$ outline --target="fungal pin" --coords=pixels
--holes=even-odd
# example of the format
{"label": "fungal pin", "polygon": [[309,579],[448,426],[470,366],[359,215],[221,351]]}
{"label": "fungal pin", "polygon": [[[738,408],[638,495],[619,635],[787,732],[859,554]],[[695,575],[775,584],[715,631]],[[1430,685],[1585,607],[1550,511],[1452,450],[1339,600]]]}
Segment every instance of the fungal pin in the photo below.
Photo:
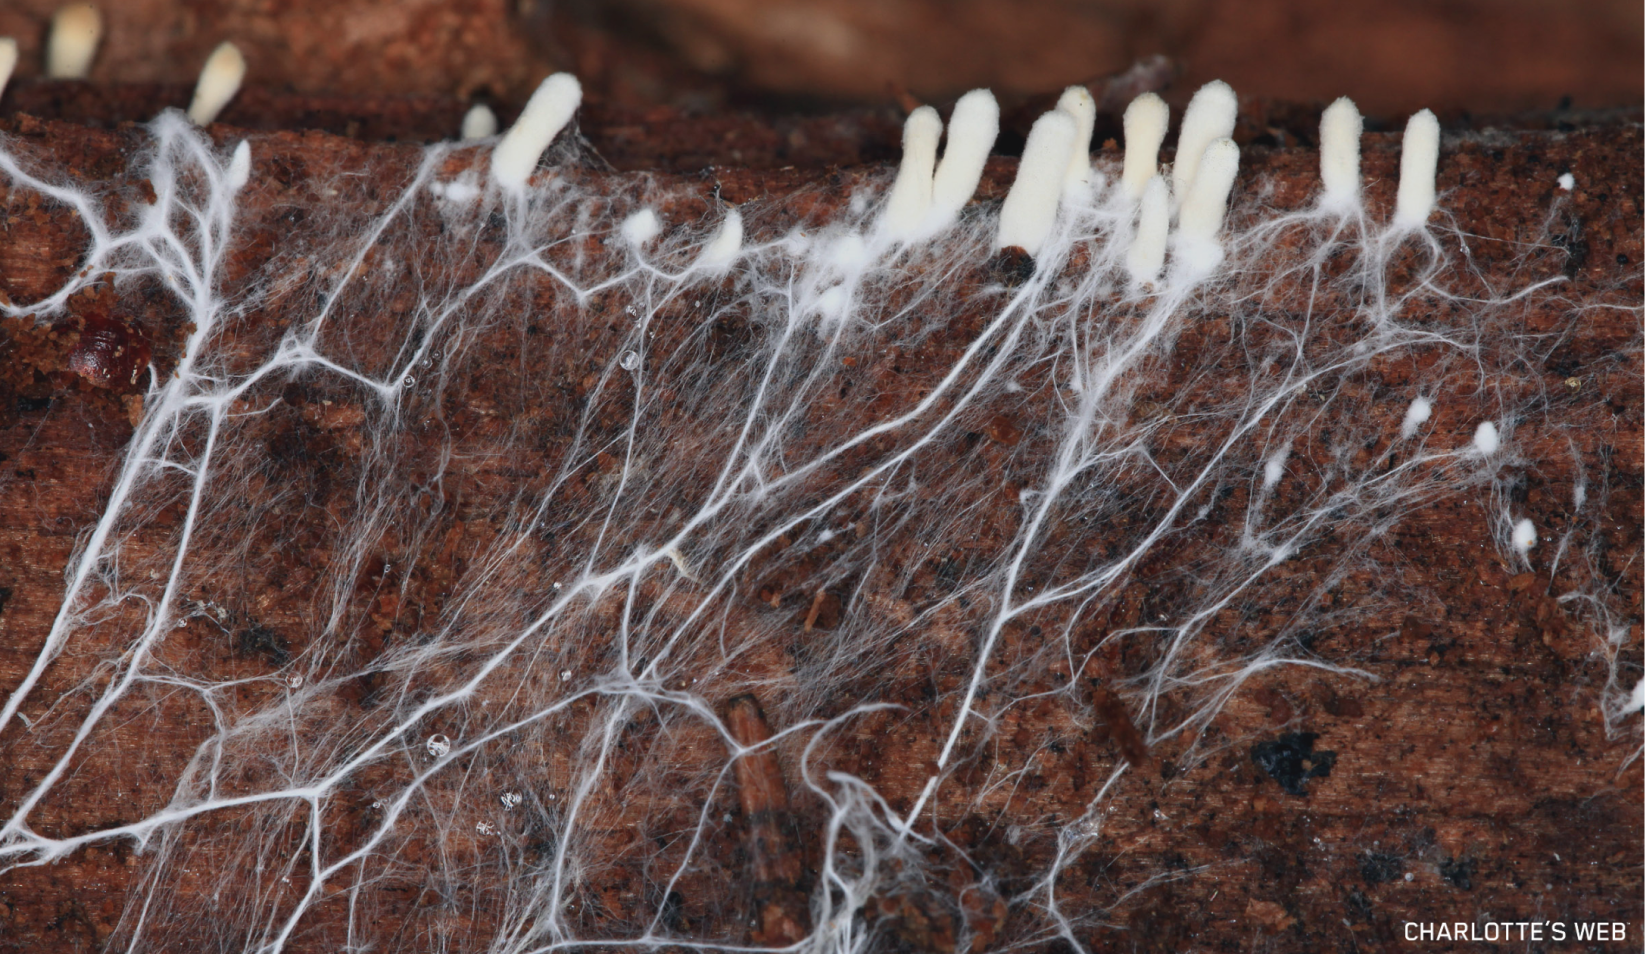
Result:
{"label": "fungal pin", "polygon": [[11,37],[0,37],[0,95],[2,95],[14,71],[18,57],[18,48],[16,40]]}
{"label": "fungal pin", "polygon": [[46,51],[46,74],[51,79],[82,79],[87,76],[101,36],[102,26],[100,13],[94,5],[87,3],[62,6],[54,14]]}
{"label": "fungal pin", "polygon": [[246,140],[241,140],[236,147],[232,155],[226,174],[226,184],[231,191],[238,191],[246,185],[249,181],[251,167],[251,160],[249,144]]}
{"label": "fungal pin", "polygon": [[911,112],[904,125],[903,152],[897,176],[888,196],[880,222],[881,235],[892,241],[907,241],[916,235],[931,209],[937,148],[944,127],[937,111],[929,106],[922,106]]}
{"label": "fungal pin", "polygon": [[1423,397],[1416,397],[1411,403],[1403,419],[1400,434],[1403,439],[1411,438],[1422,424],[1428,420],[1431,415],[1432,407],[1431,402]]}
{"label": "fungal pin", "polygon": [[198,79],[193,98],[187,113],[190,120],[197,126],[203,126],[213,122],[239,89],[246,72],[246,62],[242,54],[232,42],[225,41],[217,46],[207,60]]}
{"label": "fungal pin", "polygon": [[1052,229],[1077,132],[1076,121],[1068,114],[1054,109],[1036,120],[1027,138],[1015,180],[1001,208],[995,248],[1019,247],[1032,256],[1038,252]]}
{"label": "fungal pin", "polygon": [[923,235],[933,235],[951,226],[976,190],[991,149],[999,132],[999,107],[992,93],[985,88],[966,93],[957,101],[951,116],[944,153],[934,173],[931,208]]}
{"label": "fungal pin", "polygon": [[1473,440],[1474,447],[1482,456],[1490,456],[1498,451],[1500,444],[1500,437],[1496,427],[1491,421],[1484,421],[1476,429]]}
{"label": "fungal pin", "polygon": [[720,226],[708,242],[704,245],[696,263],[697,267],[716,272],[726,269],[736,258],[742,247],[744,230],[743,222],[740,211],[734,208],[728,210]]}
{"label": "fungal pin", "polygon": [[1135,98],[1128,106],[1123,117],[1123,130],[1125,149],[1121,182],[1125,195],[1134,202],[1142,197],[1150,180],[1158,175],[1159,151],[1167,130],[1169,119],[1169,108],[1158,94],[1147,92]]}
{"label": "fungal pin", "polygon": [[1075,85],[1066,88],[1058,102],[1056,108],[1070,115],[1076,125],[1074,142],[1064,183],[1066,189],[1084,187],[1090,180],[1092,171],[1090,151],[1097,106],[1086,86]]}
{"label": "fungal pin", "polygon": [[627,242],[632,246],[639,247],[654,239],[662,230],[662,226],[655,212],[648,207],[632,214],[625,219],[620,227],[621,232]]}
{"label": "fungal pin", "polygon": [[1177,252],[1180,259],[1194,274],[1206,273],[1223,260],[1223,250],[1217,239],[1226,215],[1228,198],[1234,183],[1239,163],[1239,149],[1231,139],[1223,138],[1214,141],[1207,147],[1198,164],[1198,171],[1180,210]]}
{"label": "fungal pin", "polygon": [[1168,236],[1170,211],[1167,184],[1160,175],[1151,175],[1142,191],[1138,225],[1127,253],[1127,267],[1134,284],[1141,286],[1154,283],[1160,275],[1164,262]]}
{"label": "fungal pin", "polygon": [[491,163],[491,176],[505,189],[516,191],[524,189],[540,158],[559,132],[566,126],[581,103],[581,85],[575,76],[568,73],[556,73],[545,79],[534,92],[516,122],[504,135],[493,151]]}
{"label": "fungal pin", "polygon": [[490,138],[497,134],[498,122],[495,113],[485,103],[477,103],[466,112],[461,125],[461,139],[466,141]]}
{"label": "fungal pin", "polygon": [[1321,208],[1341,212],[1351,211],[1360,206],[1360,140],[1363,129],[1363,119],[1354,103],[1347,97],[1340,97],[1323,112],[1320,124],[1320,160],[1323,191],[1320,201]]}
{"label": "fungal pin", "polygon": [[1172,196],[1175,207],[1181,207],[1188,198],[1201,163],[1210,145],[1216,140],[1228,138],[1233,134],[1237,111],[1236,94],[1228,84],[1215,80],[1201,87],[1192,98],[1186,110],[1180,131],[1172,172]]}
{"label": "fungal pin", "polygon": [[1512,533],[1512,542],[1518,554],[1525,557],[1529,550],[1536,544],[1538,539],[1535,526],[1530,519],[1524,518],[1515,523]]}
{"label": "fungal pin", "polygon": [[1434,208],[1436,192],[1435,181],[1438,157],[1440,132],[1438,120],[1430,110],[1426,109],[1415,114],[1409,119],[1403,140],[1398,191],[1394,224],[1401,229],[1416,229],[1422,227]]}

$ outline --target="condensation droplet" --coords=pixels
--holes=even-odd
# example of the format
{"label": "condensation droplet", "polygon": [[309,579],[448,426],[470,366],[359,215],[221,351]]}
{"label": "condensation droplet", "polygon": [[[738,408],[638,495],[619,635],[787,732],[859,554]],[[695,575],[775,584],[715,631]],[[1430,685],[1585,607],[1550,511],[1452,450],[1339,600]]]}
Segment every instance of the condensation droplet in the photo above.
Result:
{"label": "condensation droplet", "polygon": [[450,751],[451,741],[447,736],[440,734],[429,736],[426,742],[426,748],[431,757],[442,758]]}
{"label": "condensation droplet", "polygon": [[475,826],[477,833],[486,836],[496,835],[498,829],[488,821],[479,821]]}
{"label": "condensation droplet", "polygon": [[415,379],[413,375],[407,373],[402,380],[402,385],[409,388],[415,384]]}
{"label": "condensation droplet", "polygon": [[300,674],[293,674],[288,678],[287,683],[290,688],[294,690],[301,688],[304,683],[304,677]]}
{"label": "condensation droplet", "polygon": [[640,361],[640,357],[636,351],[626,351],[620,356],[619,365],[626,370],[633,370],[639,366]]}
{"label": "condensation droplet", "polygon": [[519,792],[506,792],[501,795],[500,801],[505,810],[511,810],[520,804],[524,798]]}
{"label": "condensation droplet", "polygon": [[569,681],[573,674],[571,670],[563,670],[560,674],[561,681]]}

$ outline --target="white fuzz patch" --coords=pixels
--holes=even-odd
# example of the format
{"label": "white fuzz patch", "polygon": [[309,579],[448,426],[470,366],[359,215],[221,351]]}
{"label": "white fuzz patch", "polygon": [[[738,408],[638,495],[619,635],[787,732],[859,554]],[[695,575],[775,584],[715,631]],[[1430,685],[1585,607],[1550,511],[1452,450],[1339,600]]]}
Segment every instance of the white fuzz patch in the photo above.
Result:
{"label": "white fuzz patch", "polygon": [[1564,191],[1571,191],[1575,187],[1576,181],[1571,172],[1564,172],[1557,178],[1558,186]]}
{"label": "white fuzz patch", "polygon": [[1431,417],[1432,409],[1431,402],[1426,398],[1421,396],[1413,399],[1406,412],[1403,419],[1400,434],[1403,439],[1410,439],[1416,434],[1418,430]]}
{"label": "white fuzz patch", "polygon": [[1531,519],[1523,518],[1516,522],[1512,530],[1512,544],[1519,555],[1525,557],[1538,541],[1538,537],[1535,526]]}
{"label": "white fuzz patch", "polygon": [[622,223],[620,230],[626,242],[630,245],[638,248],[653,240],[662,232],[662,224],[655,212],[649,208],[644,208],[628,216]]}
{"label": "white fuzz patch", "polygon": [[1473,446],[1478,454],[1485,456],[1496,454],[1500,447],[1500,438],[1497,426],[1493,422],[1483,421],[1478,425],[1473,438]]}

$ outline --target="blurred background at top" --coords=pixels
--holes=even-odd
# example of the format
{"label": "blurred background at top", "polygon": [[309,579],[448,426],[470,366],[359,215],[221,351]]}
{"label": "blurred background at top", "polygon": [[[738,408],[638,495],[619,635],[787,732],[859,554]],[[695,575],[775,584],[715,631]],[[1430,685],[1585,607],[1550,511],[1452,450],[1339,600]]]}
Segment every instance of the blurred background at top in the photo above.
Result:
{"label": "blurred background at top", "polygon": [[[252,64],[247,82],[304,93],[430,94],[518,101],[549,71],[568,68],[581,76],[592,99],[620,106],[806,108],[950,99],[971,87],[988,86],[1007,97],[1038,95],[1121,71],[1142,58],[1164,53],[1181,73],[1172,88],[1185,94],[1212,77],[1226,79],[1245,96],[1309,103],[1350,94],[1369,114],[1400,114],[1418,107],[1490,113],[1637,106],[1643,92],[1643,2],[1637,0],[645,0],[103,0],[104,38],[92,81],[187,83],[219,40],[234,39]],[[23,47],[19,76],[38,74],[41,40],[58,0],[7,0],[0,4],[0,35],[15,35]]]}

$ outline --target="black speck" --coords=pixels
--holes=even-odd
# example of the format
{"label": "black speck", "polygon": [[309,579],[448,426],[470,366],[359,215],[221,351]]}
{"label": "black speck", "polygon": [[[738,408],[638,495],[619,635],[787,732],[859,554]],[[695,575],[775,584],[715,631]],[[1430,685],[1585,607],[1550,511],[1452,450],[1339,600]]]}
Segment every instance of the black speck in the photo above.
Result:
{"label": "black speck", "polygon": [[1620,265],[1625,265],[1629,264],[1629,259],[1628,254],[1620,253],[1616,255],[1616,262]]}
{"label": "black speck", "polygon": [[0,612],[2,612],[9,601],[13,594],[13,590],[8,587],[0,587]]}
{"label": "black speck", "polygon": [[1456,887],[1466,890],[1472,889],[1472,876],[1476,867],[1474,859],[1463,859],[1451,858],[1441,864],[1439,870],[1442,877],[1448,882]]}
{"label": "black speck", "polygon": [[53,399],[49,396],[43,397],[19,397],[16,406],[18,411],[25,413],[44,410],[50,407]]}
{"label": "black speck", "polygon": [[1350,919],[1355,922],[1365,923],[1371,921],[1373,912],[1371,902],[1360,890],[1353,890],[1345,897],[1345,907]]}
{"label": "black speck", "polygon": [[275,632],[260,625],[254,625],[239,632],[236,639],[238,650],[245,655],[261,655],[276,667],[285,665],[290,660],[290,653],[285,640]]}
{"label": "black speck", "polygon": [[1255,743],[1250,752],[1252,760],[1273,778],[1288,793],[1301,797],[1307,795],[1303,785],[1308,779],[1329,777],[1336,760],[1336,751],[1314,752],[1313,747],[1318,735],[1312,732],[1283,734],[1276,740]]}
{"label": "black speck", "polygon": [[1368,852],[1362,855],[1360,862],[1360,873],[1365,883],[1372,885],[1385,883],[1396,880],[1403,873],[1404,863],[1402,858],[1393,854]]}

